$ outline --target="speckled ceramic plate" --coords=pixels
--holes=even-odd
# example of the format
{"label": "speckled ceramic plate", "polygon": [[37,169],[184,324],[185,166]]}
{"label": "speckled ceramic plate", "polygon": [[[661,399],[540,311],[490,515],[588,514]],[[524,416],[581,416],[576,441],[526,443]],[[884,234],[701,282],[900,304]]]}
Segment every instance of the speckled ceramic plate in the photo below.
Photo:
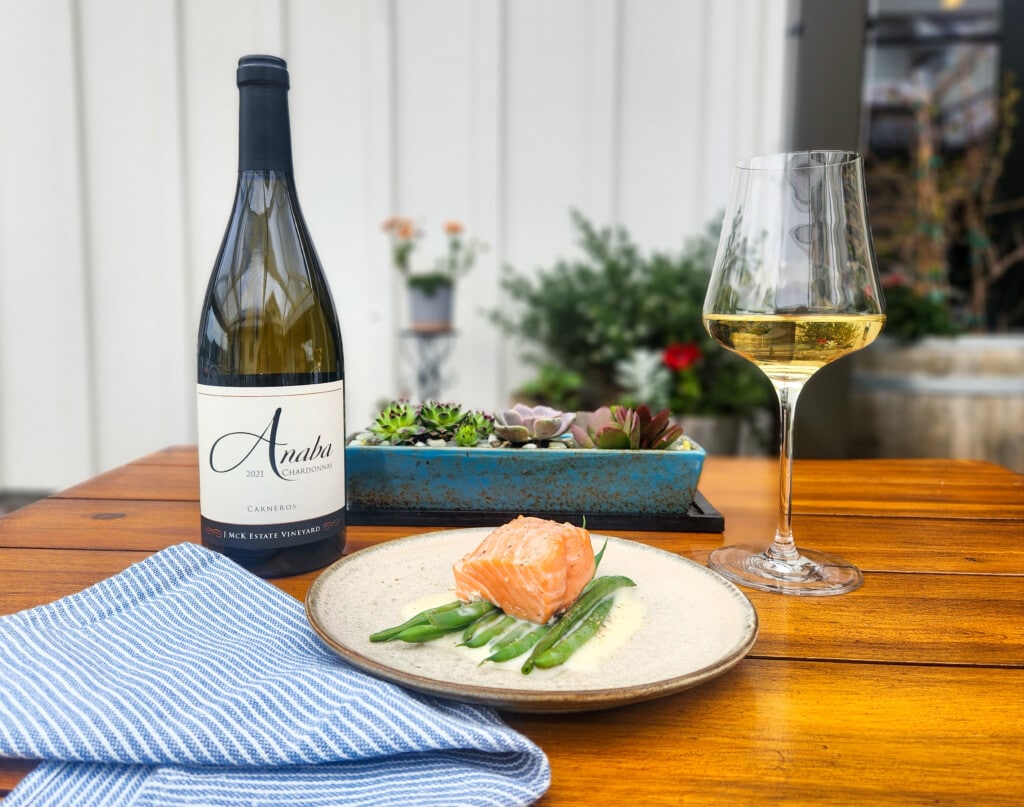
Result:
{"label": "speckled ceramic plate", "polygon": [[[599,571],[602,575],[623,574],[637,582],[630,594],[644,616],[625,641],[593,668],[560,668],[521,675],[517,666],[482,664],[446,639],[415,645],[400,642],[370,643],[369,634],[407,619],[410,604],[453,590],[452,564],[476,546],[492,528],[474,528],[422,534],[382,544],[351,554],[324,570],[309,588],[305,605],[310,624],[325,642],[351,664],[378,677],[421,692],[523,712],[567,712],[606,708],[660,697],[700,685],[732,668],[749,652],[757,635],[757,614],[741,590],[707,568],[679,556],[632,541],[611,537]],[[596,549],[607,536],[593,535]]]}

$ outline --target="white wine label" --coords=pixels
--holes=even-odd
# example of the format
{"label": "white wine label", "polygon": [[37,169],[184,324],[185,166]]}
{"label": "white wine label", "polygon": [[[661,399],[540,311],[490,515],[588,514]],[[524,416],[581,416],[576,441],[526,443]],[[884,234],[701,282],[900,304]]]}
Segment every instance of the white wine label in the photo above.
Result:
{"label": "white wine label", "polygon": [[227,387],[198,384],[198,431],[201,511],[204,525],[204,541],[223,546],[275,547],[317,541],[318,533],[331,528],[322,519],[344,518],[345,494],[344,455],[344,381],[321,384],[277,387]]}

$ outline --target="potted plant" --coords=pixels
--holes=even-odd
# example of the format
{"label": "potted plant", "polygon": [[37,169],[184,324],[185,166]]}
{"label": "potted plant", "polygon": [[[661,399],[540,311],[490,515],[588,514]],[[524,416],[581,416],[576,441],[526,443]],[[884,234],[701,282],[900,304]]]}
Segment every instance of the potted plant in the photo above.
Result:
{"label": "potted plant", "polygon": [[705,452],[672,423],[667,410],[652,415],[648,408],[604,407],[588,412],[563,412],[544,406],[519,405],[492,413],[465,409],[458,405],[429,401],[419,405],[397,400],[382,409],[368,429],[352,437],[346,448],[347,493],[351,519],[364,523],[431,523],[431,518],[448,523],[496,524],[522,513],[575,521],[585,518],[591,526],[673,526],[701,532],[722,529],[721,517],[707,506],[693,510]]}
{"label": "potted plant", "polygon": [[[581,214],[574,211],[571,219],[578,232],[581,255],[530,275],[508,268],[501,284],[508,301],[489,314],[493,322],[526,345],[525,360],[537,368],[537,377],[528,384],[529,398],[560,408],[578,407],[592,409],[610,400],[630,407],[645,404],[655,411],[667,407],[693,438],[713,452],[734,453],[739,424],[771,409],[773,398],[769,383],[754,366],[716,345],[703,327],[701,311],[717,244],[717,231],[711,228],[678,253],[642,252],[623,227],[598,229]],[[729,436],[726,445],[712,444],[710,427],[724,422]]]}
{"label": "potted plant", "polygon": [[448,221],[442,226],[447,248],[428,271],[412,271],[412,259],[419,243],[424,238],[424,232],[409,218],[393,217],[384,222],[383,229],[390,240],[393,265],[405,278],[409,294],[410,329],[420,332],[445,332],[451,330],[455,281],[470,270],[482,245],[475,241],[465,239],[463,225],[457,221]]}

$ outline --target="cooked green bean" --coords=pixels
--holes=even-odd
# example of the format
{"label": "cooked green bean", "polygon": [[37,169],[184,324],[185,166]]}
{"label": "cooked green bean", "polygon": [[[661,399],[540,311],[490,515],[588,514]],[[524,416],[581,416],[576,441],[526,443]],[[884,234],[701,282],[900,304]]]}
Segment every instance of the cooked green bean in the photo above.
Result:
{"label": "cooked green bean", "polygon": [[534,667],[536,658],[548,650],[560,639],[576,627],[600,601],[619,588],[636,585],[630,578],[622,576],[607,576],[592,579],[581,595],[534,647],[530,657],[523,663],[522,674],[529,674]]}
{"label": "cooked green bean", "polygon": [[484,600],[476,600],[467,604],[462,604],[455,609],[429,614],[427,618],[429,624],[439,628],[463,628],[487,613],[496,610],[496,606]]}
{"label": "cooked green bean", "polygon": [[561,665],[567,661],[575,651],[595,635],[607,618],[614,603],[614,596],[609,596],[596,605],[578,627],[558,641],[549,649],[537,656],[534,660],[534,666],[545,669]]}
{"label": "cooked green bean", "polygon": [[399,633],[395,638],[401,641],[412,643],[422,643],[431,641],[454,632],[459,628],[440,628],[427,624],[410,626]]}
{"label": "cooked green bean", "polygon": [[516,658],[530,650],[537,643],[539,639],[553,628],[548,625],[536,625],[527,633],[494,652],[479,663],[482,664],[489,661],[496,662],[507,661]]}
{"label": "cooked green bean", "polygon": [[493,642],[491,646],[492,652],[500,650],[523,637],[526,633],[533,629],[537,625],[526,621],[519,621],[519,623],[504,635]]}
{"label": "cooked green bean", "polygon": [[467,641],[462,642],[467,646],[473,648],[483,647],[496,637],[502,634],[518,620],[514,617],[499,611],[501,617],[495,622],[480,630]]}
{"label": "cooked green bean", "polygon": [[375,633],[369,637],[371,642],[379,642],[392,640],[405,629],[427,623],[429,615],[453,610],[465,604],[458,600],[449,603],[422,611],[412,617],[401,624]]}
{"label": "cooked green bean", "polygon": [[472,639],[474,635],[482,629],[502,619],[505,614],[501,611],[496,609],[486,613],[466,626],[462,638],[462,642],[465,643]]}

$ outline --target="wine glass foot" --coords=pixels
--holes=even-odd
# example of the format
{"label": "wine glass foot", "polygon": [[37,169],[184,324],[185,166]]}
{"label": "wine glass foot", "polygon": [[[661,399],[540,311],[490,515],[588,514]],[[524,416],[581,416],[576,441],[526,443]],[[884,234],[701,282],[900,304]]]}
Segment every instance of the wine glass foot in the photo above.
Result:
{"label": "wine glass foot", "polygon": [[763,551],[741,546],[727,546],[714,550],[708,559],[710,567],[737,584],[763,591],[802,596],[830,596],[849,592],[859,587],[863,582],[863,576],[859,569],[841,558],[827,553],[801,549],[799,557],[792,563],[771,558]]}

